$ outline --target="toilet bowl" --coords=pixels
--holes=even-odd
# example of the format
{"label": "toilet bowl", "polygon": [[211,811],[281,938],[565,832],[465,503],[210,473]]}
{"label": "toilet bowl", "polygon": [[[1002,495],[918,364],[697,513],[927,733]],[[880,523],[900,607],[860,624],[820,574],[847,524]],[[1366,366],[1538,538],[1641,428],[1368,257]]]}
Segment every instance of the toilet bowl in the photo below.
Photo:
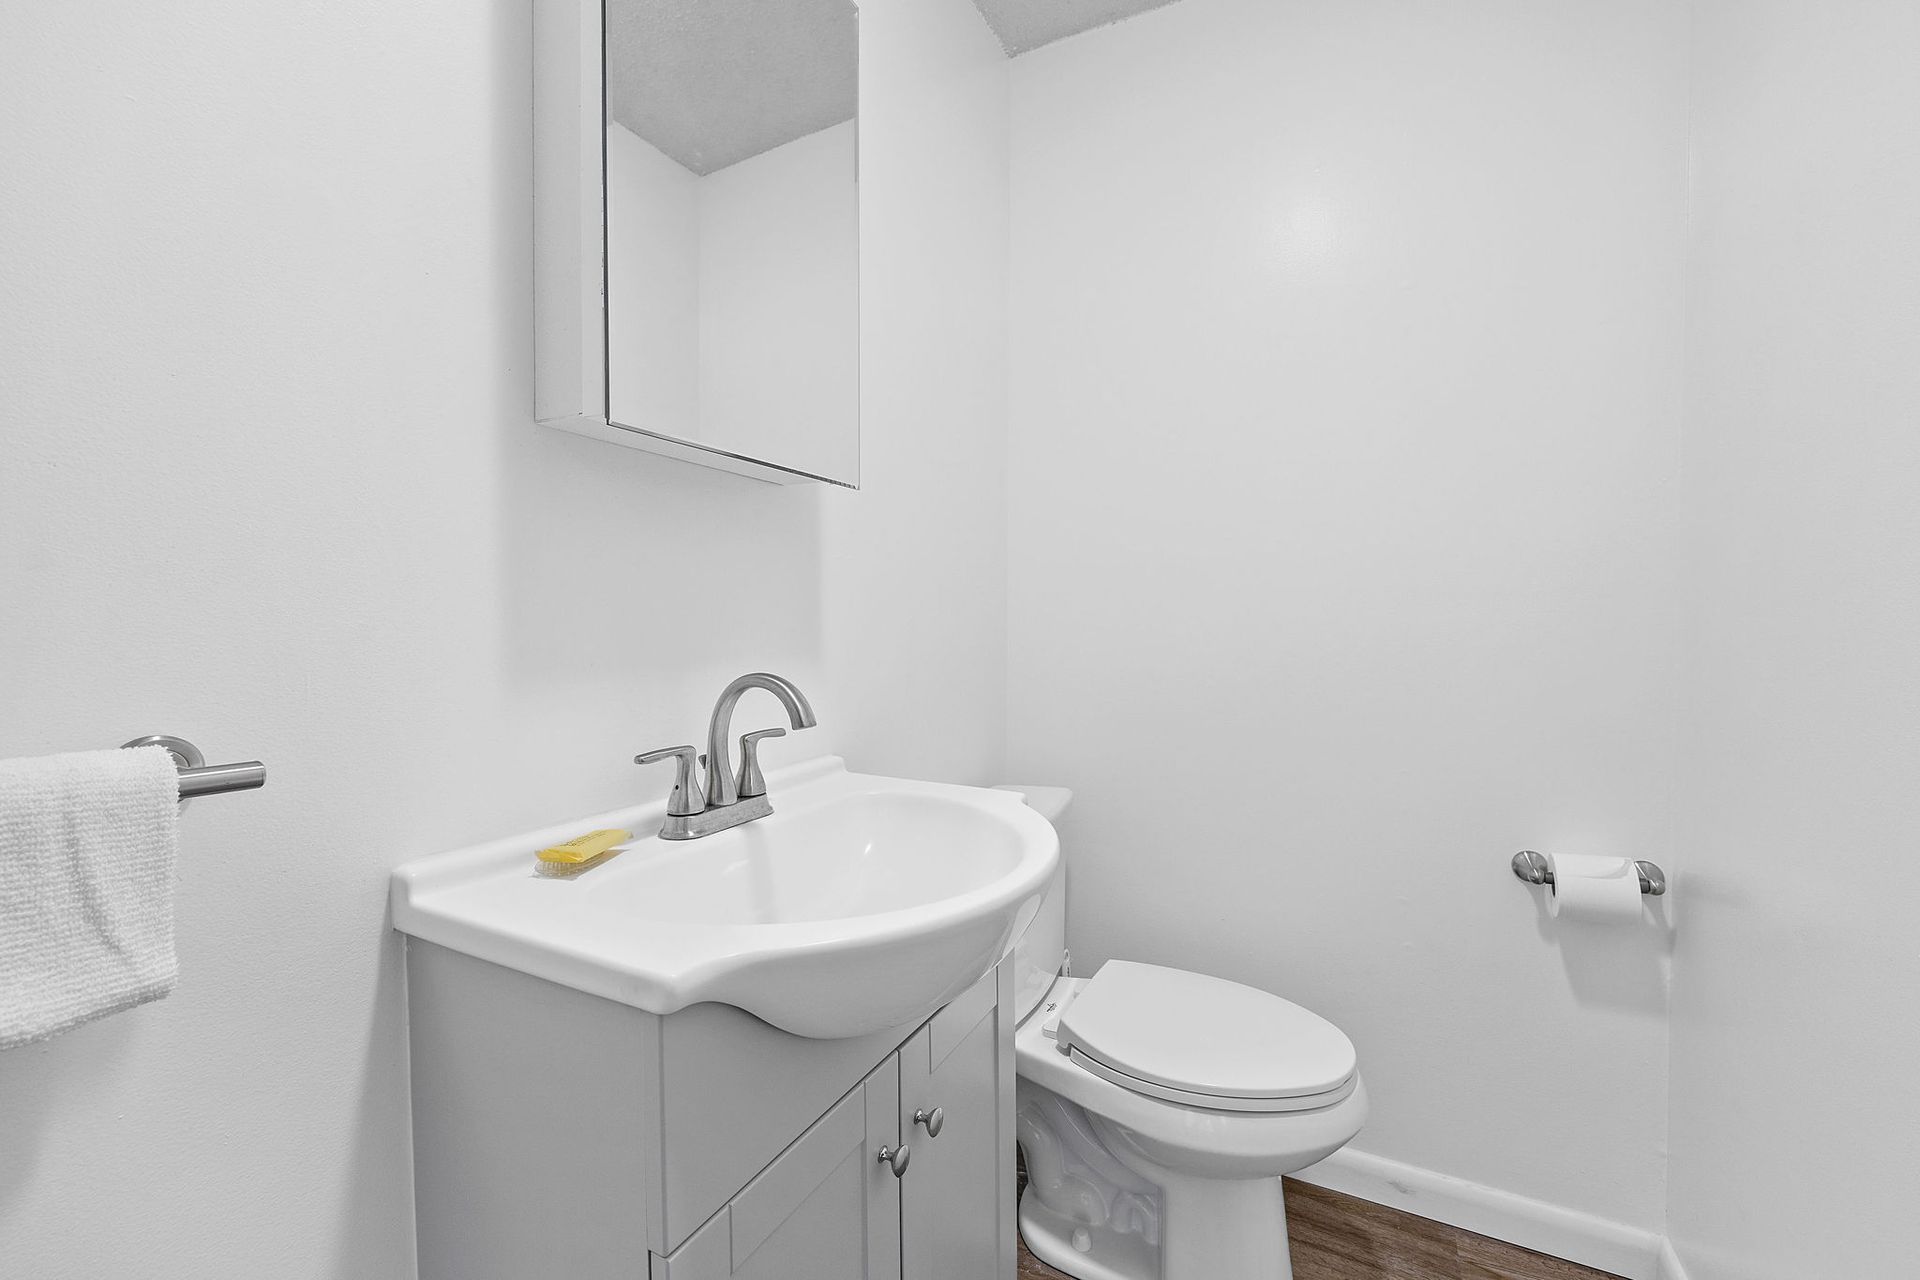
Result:
{"label": "toilet bowl", "polygon": [[[1019,1210],[1019,1229],[1032,1253],[1079,1280],[1286,1280],[1291,1274],[1280,1177],[1321,1160],[1354,1137],[1367,1117],[1367,1097],[1350,1040],[1331,1023],[1271,993],[1210,976],[1129,961],[1110,961],[1089,977],[1068,977],[1064,937],[1065,859],[1062,870],[1015,946],[1017,1135],[1029,1176]],[[1052,822],[1071,797],[1062,789],[1013,787]]]}

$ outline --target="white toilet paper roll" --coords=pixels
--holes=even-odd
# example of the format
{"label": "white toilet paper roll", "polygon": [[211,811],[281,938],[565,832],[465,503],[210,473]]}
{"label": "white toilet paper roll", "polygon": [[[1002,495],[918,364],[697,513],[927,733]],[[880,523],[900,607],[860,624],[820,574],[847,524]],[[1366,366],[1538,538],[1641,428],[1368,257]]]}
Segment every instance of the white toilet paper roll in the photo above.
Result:
{"label": "white toilet paper roll", "polygon": [[1638,921],[1642,914],[1642,897],[1637,870],[1629,859],[1583,855],[1549,855],[1547,859],[1554,876],[1548,906],[1552,917],[1576,921],[1610,923]]}

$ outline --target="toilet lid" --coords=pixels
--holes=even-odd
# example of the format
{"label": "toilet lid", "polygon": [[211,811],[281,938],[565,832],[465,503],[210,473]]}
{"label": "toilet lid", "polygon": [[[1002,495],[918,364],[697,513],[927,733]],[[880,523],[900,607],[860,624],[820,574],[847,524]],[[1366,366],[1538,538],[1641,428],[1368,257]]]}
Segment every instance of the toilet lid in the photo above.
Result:
{"label": "toilet lid", "polygon": [[1214,977],[1142,963],[1116,960],[1105,964],[1061,1014],[1057,1039],[1062,1050],[1118,1083],[1141,1082],[1156,1096],[1190,1095],[1221,1100],[1213,1105],[1236,1110],[1294,1110],[1306,1099],[1350,1091],[1358,1062],[1352,1042],[1337,1027],[1314,1013],[1266,991]]}

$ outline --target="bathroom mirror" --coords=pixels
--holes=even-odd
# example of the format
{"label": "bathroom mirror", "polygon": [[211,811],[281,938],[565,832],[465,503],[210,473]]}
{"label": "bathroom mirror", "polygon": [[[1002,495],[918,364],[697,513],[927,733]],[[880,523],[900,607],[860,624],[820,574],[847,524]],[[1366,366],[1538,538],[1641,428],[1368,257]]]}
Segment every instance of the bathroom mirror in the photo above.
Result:
{"label": "bathroom mirror", "polygon": [[853,0],[535,0],[536,414],[544,424],[783,484],[815,479],[857,488],[859,451],[856,136],[859,13]]}

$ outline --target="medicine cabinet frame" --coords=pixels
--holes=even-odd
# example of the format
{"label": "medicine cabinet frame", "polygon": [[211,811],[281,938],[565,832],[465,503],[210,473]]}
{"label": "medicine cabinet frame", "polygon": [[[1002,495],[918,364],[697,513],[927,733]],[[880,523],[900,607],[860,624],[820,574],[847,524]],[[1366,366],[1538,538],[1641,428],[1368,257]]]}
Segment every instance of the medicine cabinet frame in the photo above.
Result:
{"label": "medicine cabinet frame", "polygon": [[533,7],[533,173],[535,418],[542,425],[775,484],[821,483],[858,489],[858,399],[854,400],[855,474],[850,478],[823,475],[615,420],[610,411],[611,373],[609,365],[606,54],[606,0],[535,0]]}

